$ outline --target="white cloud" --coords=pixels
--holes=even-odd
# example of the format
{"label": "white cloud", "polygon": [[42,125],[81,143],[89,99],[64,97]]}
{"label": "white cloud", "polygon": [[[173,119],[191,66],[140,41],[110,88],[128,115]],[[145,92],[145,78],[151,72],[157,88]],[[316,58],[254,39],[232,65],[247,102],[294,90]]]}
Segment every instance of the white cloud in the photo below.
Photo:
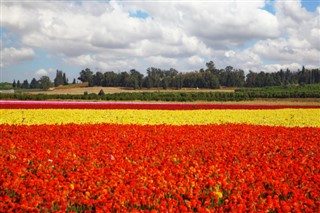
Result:
{"label": "white cloud", "polygon": [[2,26],[0,27],[5,27],[15,32],[23,32],[35,30],[39,27],[37,21],[37,11],[32,8],[28,8],[28,4],[24,4],[22,1],[20,4],[16,4],[5,2],[6,3],[1,2],[1,7],[2,16],[1,14],[2,20],[1,19]]}
{"label": "white cloud", "polygon": [[137,60],[131,57],[117,57],[112,55],[96,54],[92,55],[88,54],[70,58],[66,58],[64,62],[69,65],[81,67],[81,69],[87,68],[91,68],[92,70],[107,71],[113,70],[116,71],[127,71],[132,68],[141,69],[141,68],[145,69],[145,67],[141,67],[137,61]]}
{"label": "white cloud", "polygon": [[12,65],[15,65],[24,61],[28,60],[32,60],[35,56],[35,52],[30,48],[23,48],[17,49],[19,48],[9,47],[11,48],[6,48],[2,49],[2,62],[1,67],[8,67]]}
{"label": "white cloud", "polygon": [[269,67],[277,68],[282,66],[280,65],[296,68],[299,63],[300,68],[302,65],[315,66],[313,67],[320,66],[320,44],[319,40],[320,36],[319,21],[319,14],[309,12],[303,7],[299,1],[277,1],[275,5],[276,15],[282,30],[281,31],[282,35],[278,38],[270,38],[258,41],[254,46],[248,49],[258,55],[263,59],[275,62],[276,66],[272,65],[271,66],[267,65],[265,67]]}
{"label": "white cloud", "polygon": [[310,19],[312,15],[312,14],[308,12],[305,8],[303,8],[300,1],[287,1],[277,0],[275,4],[276,12],[277,16],[283,18],[278,20],[281,22],[281,25],[285,24],[287,26],[295,26],[297,22],[298,23],[302,23],[306,20]]}
{"label": "white cloud", "polygon": [[37,76],[49,76],[50,78],[54,78],[55,76],[56,70],[52,68],[46,68],[48,69],[41,68],[37,70],[34,72]]}
{"label": "white cloud", "polygon": [[[53,57],[57,55],[63,58],[62,65],[74,66],[82,70],[86,67],[107,70],[127,70],[134,68],[142,71],[151,66],[157,66],[161,68],[173,67],[184,71],[198,69],[205,66],[205,62],[213,60],[217,66],[223,67],[230,65],[236,68],[259,71],[263,69],[276,69],[282,64],[286,66],[294,64],[315,66],[319,66],[320,44],[319,40],[320,34],[319,19],[320,7],[313,13],[309,12],[301,6],[300,1],[287,1],[279,0],[275,2],[275,15],[263,9],[267,2],[263,0],[253,1],[166,1],[162,2],[148,1],[123,2],[119,1],[83,1],[79,3],[71,1],[17,2],[11,3],[7,2],[3,3],[3,27],[18,38],[10,40],[25,48],[7,48],[6,56],[8,60],[3,60],[7,67],[17,62],[34,58],[33,48],[44,50]],[[148,14],[147,18],[141,18],[129,16],[139,10]]]}
{"label": "white cloud", "polygon": [[280,69],[284,70],[288,69],[292,71],[302,70],[302,66],[300,64],[296,63],[292,63],[290,64],[273,64],[263,65],[261,70],[268,72],[274,72],[276,70],[280,70]]}
{"label": "white cloud", "polygon": [[87,67],[94,66],[94,65],[97,61],[94,59],[96,58],[90,55],[81,55],[76,57],[70,58],[68,58],[65,62],[71,65],[81,66],[83,67]]}
{"label": "white cloud", "polygon": [[204,62],[205,63],[204,59],[198,56],[198,55],[194,55],[192,56],[188,58],[187,57],[188,64],[189,64],[193,66],[197,66],[198,68],[202,66],[203,66]]}
{"label": "white cloud", "polygon": [[157,67],[161,66],[164,68],[168,68],[175,67],[177,66],[177,59],[173,58],[169,58],[160,56],[151,56],[147,58],[147,62],[148,61],[151,63],[149,64],[153,64],[155,65],[152,65]]}
{"label": "white cloud", "polygon": [[239,51],[235,51],[229,50],[231,51],[223,52],[219,52],[217,57],[219,58],[218,63],[223,68],[230,65],[234,67],[234,68],[248,70],[256,71],[260,71],[260,66],[262,63],[262,61],[258,54],[255,53],[249,50]]}
{"label": "white cloud", "polygon": [[40,69],[36,71],[35,74],[39,76],[47,76],[49,72],[47,70],[43,69]]}
{"label": "white cloud", "polygon": [[225,53],[225,57],[230,58],[230,57],[234,57],[236,53],[234,52],[236,51],[231,50],[230,51],[226,51]]}

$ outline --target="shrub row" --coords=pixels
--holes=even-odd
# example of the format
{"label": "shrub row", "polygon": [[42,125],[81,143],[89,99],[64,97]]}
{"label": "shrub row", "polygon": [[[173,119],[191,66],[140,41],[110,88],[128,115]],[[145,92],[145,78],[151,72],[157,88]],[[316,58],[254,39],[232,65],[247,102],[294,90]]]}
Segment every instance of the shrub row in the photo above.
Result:
{"label": "shrub row", "polygon": [[142,92],[140,93],[121,93],[98,95],[93,93],[89,94],[77,95],[63,94],[57,95],[59,94],[25,94],[21,93],[13,94],[0,94],[0,99],[5,99],[28,100],[51,100],[55,99],[68,100],[72,99],[77,100],[87,100],[126,101],[140,100],[143,101],[178,101],[182,102],[191,101],[196,101],[200,100],[205,101],[236,101],[249,100],[253,99],[249,97],[248,94],[240,93],[227,93],[223,92],[219,93],[215,92]]}
{"label": "shrub row", "polygon": [[320,85],[316,85],[312,87],[308,86],[299,86],[290,88],[276,87],[239,89],[234,92],[226,93],[228,92],[136,92],[134,93],[126,92],[110,94],[105,94],[101,91],[99,94],[91,93],[92,94],[84,93],[83,95],[61,94],[27,94],[23,93],[7,94],[0,94],[0,99],[36,100],[50,100],[54,99],[71,100],[94,100],[131,101],[135,100],[148,101],[177,101],[181,102],[186,101],[235,101],[252,100],[258,98],[320,98]]}

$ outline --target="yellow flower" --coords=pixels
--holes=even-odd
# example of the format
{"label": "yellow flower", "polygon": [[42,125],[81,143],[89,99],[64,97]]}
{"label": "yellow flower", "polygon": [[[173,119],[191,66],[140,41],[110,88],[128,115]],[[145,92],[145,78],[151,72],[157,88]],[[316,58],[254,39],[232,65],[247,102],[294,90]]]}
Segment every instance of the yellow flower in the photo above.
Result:
{"label": "yellow flower", "polygon": [[215,193],[219,199],[223,197],[223,196],[222,192],[218,191],[215,192]]}
{"label": "yellow flower", "polygon": [[45,124],[65,124],[69,123],[84,124],[108,123],[113,124],[128,124],[151,125],[163,124],[178,125],[196,125],[217,124],[240,123],[258,125],[279,126],[294,127],[298,126],[303,127],[320,127],[320,109],[290,109],[256,110],[117,110],[65,109],[0,109],[0,124],[17,124],[22,125]]}

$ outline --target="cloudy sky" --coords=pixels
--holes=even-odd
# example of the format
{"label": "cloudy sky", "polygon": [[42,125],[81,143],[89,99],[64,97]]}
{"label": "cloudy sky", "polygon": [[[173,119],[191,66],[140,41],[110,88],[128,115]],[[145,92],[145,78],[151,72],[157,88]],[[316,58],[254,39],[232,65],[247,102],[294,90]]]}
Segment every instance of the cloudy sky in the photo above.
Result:
{"label": "cloudy sky", "polygon": [[156,67],[164,69],[174,68],[182,72],[198,70],[205,67],[205,63],[211,60],[215,63],[217,68],[223,68],[229,65],[249,71],[264,71],[269,72],[288,68],[294,71],[304,65],[308,68],[320,68],[320,5],[318,0],[226,0],[152,1],[81,1],[71,0],[67,1],[51,0],[1,0],[1,82],[38,78],[46,74],[53,80],[57,69],[64,71],[70,81],[79,76],[79,72],[87,67],[94,71],[128,71],[134,68],[145,74],[148,67]]}

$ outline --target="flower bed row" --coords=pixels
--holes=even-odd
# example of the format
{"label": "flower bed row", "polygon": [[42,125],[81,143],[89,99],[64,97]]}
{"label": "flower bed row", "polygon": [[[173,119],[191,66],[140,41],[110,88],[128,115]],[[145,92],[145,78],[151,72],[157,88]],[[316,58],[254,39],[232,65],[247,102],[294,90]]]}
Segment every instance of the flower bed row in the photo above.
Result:
{"label": "flower bed row", "polygon": [[99,123],[128,124],[153,125],[159,124],[182,125],[190,124],[195,125],[200,124],[204,125],[209,124],[241,123],[274,126],[284,126],[293,127],[297,126],[304,127],[320,127],[320,109],[285,109],[263,110],[222,110],[218,109],[214,110],[134,110],[130,109],[122,110],[93,110],[85,109],[81,110],[77,109],[0,109],[0,124],[24,124],[28,125],[37,124],[63,124],[72,123],[83,124],[88,123],[92,124]]}
{"label": "flower bed row", "polygon": [[1,124],[0,160],[0,212],[46,212],[50,211],[101,212],[130,212],[139,211],[180,212],[205,211],[228,212],[320,212],[320,128],[296,128],[274,127],[241,124],[180,126],[162,125],[151,126],[102,124],[32,125],[13,125]]}
{"label": "flower bed row", "polygon": [[254,110],[259,109],[278,109],[291,108],[295,109],[299,108],[306,109],[313,108],[320,109],[320,105],[307,106],[303,105],[270,105],[248,104],[211,104],[189,103],[161,103],[139,102],[87,102],[47,101],[6,101],[0,100],[0,109],[144,109],[148,110],[150,109],[173,110],[188,110],[211,109],[250,109]]}

